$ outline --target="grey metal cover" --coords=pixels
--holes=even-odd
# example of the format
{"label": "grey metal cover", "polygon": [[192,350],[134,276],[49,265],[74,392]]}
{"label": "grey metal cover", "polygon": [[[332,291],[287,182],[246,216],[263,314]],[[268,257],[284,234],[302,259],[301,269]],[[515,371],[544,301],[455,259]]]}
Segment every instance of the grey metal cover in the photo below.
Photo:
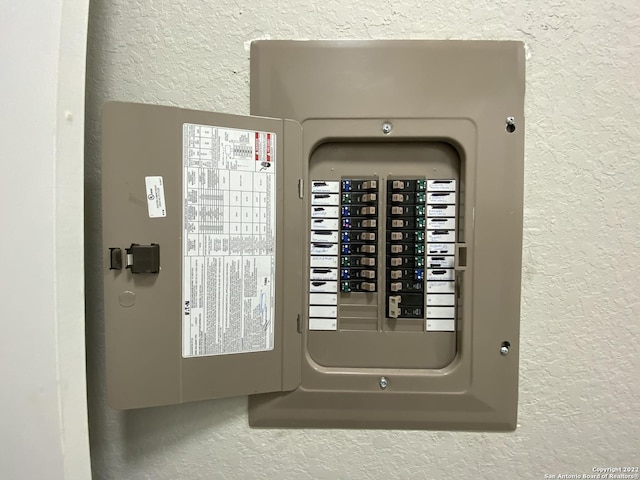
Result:
{"label": "grey metal cover", "polygon": [[[307,176],[313,169],[318,146],[327,145],[344,156],[341,144],[362,143],[366,149],[380,142],[390,145],[401,145],[405,142],[446,142],[457,150],[460,160],[460,216],[461,252],[467,252],[463,266],[457,254],[459,297],[455,359],[442,368],[399,368],[327,366],[316,363],[312,354],[323,342],[327,349],[335,349],[332,333],[308,332],[303,314],[303,357],[301,386],[291,393],[250,396],[249,419],[251,426],[390,428],[483,430],[513,430],[517,420],[520,293],[524,159],[524,112],[525,66],[524,45],[520,42],[482,41],[256,41],[251,46],[251,113],[296,119],[303,126],[303,160]],[[352,342],[352,349],[340,354],[358,356],[365,342]],[[424,175],[431,167],[428,162],[413,175]],[[500,354],[504,341],[509,343],[507,356]],[[354,167],[344,162],[343,171],[353,173]],[[435,332],[449,343],[449,333]],[[363,173],[371,174],[364,161],[360,167]],[[381,128],[386,122],[394,126],[390,132]],[[391,167],[379,174],[389,177]]]}
{"label": "grey metal cover", "polygon": [[[303,205],[298,193],[297,180],[300,176],[301,128],[296,122],[268,118],[246,117],[130,103],[106,103],[103,112],[102,170],[104,283],[107,387],[109,405],[121,409],[171,404],[204,399],[294,389],[300,382],[300,344],[296,320],[301,307],[301,270],[298,262],[276,264],[274,348],[270,351],[182,358],[182,272],[181,268],[182,254],[181,234],[183,209],[182,173],[183,123],[189,123],[274,132],[279,140],[276,145],[277,221],[276,259],[283,259],[285,252],[298,257],[302,255],[302,240],[299,220]],[[160,273],[132,273],[129,268],[110,270],[110,248],[125,249],[133,243],[160,245]],[[144,177],[151,175],[163,177],[166,203],[166,217],[149,218]]]}

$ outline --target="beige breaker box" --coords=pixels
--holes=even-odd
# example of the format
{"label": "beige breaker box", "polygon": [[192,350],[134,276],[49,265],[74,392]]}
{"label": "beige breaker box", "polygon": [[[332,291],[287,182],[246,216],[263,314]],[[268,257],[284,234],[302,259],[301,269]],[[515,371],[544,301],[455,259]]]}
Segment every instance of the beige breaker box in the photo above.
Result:
{"label": "beige breaker box", "polygon": [[128,103],[107,103],[103,113],[103,219],[104,289],[108,398],[114,409],[130,409],[249,394],[249,423],[256,427],[336,427],[481,430],[511,430],[516,427],[517,409],[522,223],[525,61],[523,43],[484,41],[339,41],[329,42],[258,41],[251,48],[251,117]]}

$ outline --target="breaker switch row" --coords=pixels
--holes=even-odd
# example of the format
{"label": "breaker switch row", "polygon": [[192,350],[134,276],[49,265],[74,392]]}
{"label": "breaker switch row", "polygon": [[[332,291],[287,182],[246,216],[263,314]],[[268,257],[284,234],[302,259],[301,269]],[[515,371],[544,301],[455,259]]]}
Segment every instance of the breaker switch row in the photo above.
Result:
{"label": "breaker switch row", "polygon": [[375,193],[358,194],[354,193],[342,193],[342,204],[346,204],[371,203],[377,202],[377,194]]}
{"label": "breaker switch row", "polygon": [[373,229],[377,228],[377,219],[355,218],[342,218],[342,230],[357,229]]}
{"label": "breaker switch row", "polygon": [[386,305],[388,318],[405,318],[424,319],[425,311],[424,299],[426,222],[426,179],[391,179],[387,181],[387,223],[386,272],[387,292]]}
{"label": "breaker switch row", "polygon": [[409,216],[424,216],[426,208],[424,205],[417,205],[415,206],[390,206],[388,209],[388,214],[391,215],[396,216],[396,215],[400,216],[404,215]]}
{"label": "breaker switch row", "polygon": [[341,293],[366,292],[375,292],[377,289],[375,282],[370,282],[362,281],[364,282],[356,281],[341,281]]}
{"label": "breaker switch row", "polygon": [[367,231],[342,231],[342,242],[347,243],[353,241],[376,241],[376,233]]}
{"label": "breaker switch row", "polygon": [[366,206],[362,207],[350,206],[344,206],[341,208],[342,216],[346,217],[351,216],[361,216],[376,215],[376,206]]}
{"label": "breaker switch row", "polygon": [[372,279],[372,280],[376,278],[376,271],[372,270],[352,268],[341,268],[341,279],[345,280],[361,278]]}
{"label": "breaker switch row", "polygon": [[387,257],[387,265],[390,267],[405,267],[409,268],[416,267],[424,267],[425,263],[424,256],[399,256],[395,257]]}
{"label": "breaker switch row", "polygon": [[359,256],[355,255],[351,255],[349,256],[343,256],[341,259],[341,266],[345,267],[354,266],[372,267],[376,266],[376,257]]}
{"label": "breaker switch row", "polygon": [[378,179],[363,179],[341,178],[340,207],[341,220],[340,253],[341,277],[340,289],[341,293],[366,292],[377,292],[377,236],[378,196]]}
{"label": "breaker switch row", "polygon": [[404,294],[402,295],[392,295],[388,297],[387,314],[388,318],[409,318],[424,319],[424,308],[421,294]]}
{"label": "breaker switch row", "polygon": [[389,190],[395,192],[399,191],[416,192],[424,192],[426,189],[426,182],[423,178],[418,180],[392,180],[389,185]]}
{"label": "breaker switch row", "polygon": [[426,197],[425,193],[420,192],[418,193],[391,193],[391,201],[395,203],[402,204],[421,205],[425,204]]}
{"label": "breaker switch row", "polygon": [[341,184],[343,193],[344,192],[373,191],[373,190],[377,191],[378,187],[378,183],[377,180],[357,180],[343,179]]}

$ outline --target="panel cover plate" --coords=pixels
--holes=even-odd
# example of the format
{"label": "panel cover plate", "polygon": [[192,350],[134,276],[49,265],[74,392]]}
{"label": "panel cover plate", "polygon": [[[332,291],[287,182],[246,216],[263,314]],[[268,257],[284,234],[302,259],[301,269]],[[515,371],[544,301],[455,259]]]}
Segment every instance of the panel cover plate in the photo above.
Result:
{"label": "panel cover plate", "polygon": [[[103,113],[103,236],[105,323],[108,401],[112,407],[126,409],[253,393],[291,390],[300,383],[300,345],[296,322],[300,295],[289,295],[285,304],[284,293],[300,290],[300,265],[280,262],[284,252],[301,253],[300,218],[302,205],[296,186],[300,173],[301,130],[297,122],[192,111],[169,107],[122,103],[107,103]],[[277,235],[273,265],[273,239]]]}
{"label": "panel cover plate", "polygon": [[[251,113],[299,120],[304,129],[303,154],[306,172],[317,145],[329,142],[373,142],[442,141],[454,146],[461,158],[461,191],[460,232],[466,248],[466,266],[457,269],[460,298],[456,331],[457,355],[451,363],[439,369],[365,368],[326,367],[315,363],[308,351],[310,339],[303,307],[302,384],[294,392],[251,396],[249,402],[249,424],[259,427],[327,427],[488,430],[514,430],[517,417],[520,291],[524,141],[525,56],[522,42],[466,41],[332,41],[326,42],[260,41],[251,44]],[[511,133],[506,131],[506,117],[514,117],[516,129]],[[500,356],[500,345],[507,340],[510,344],[509,355]],[[303,283],[308,284],[308,262],[303,255]],[[386,121],[392,125],[391,133],[383,133],[382,126]],[[382,376],[386,379],[386,388],[380,388]]]}

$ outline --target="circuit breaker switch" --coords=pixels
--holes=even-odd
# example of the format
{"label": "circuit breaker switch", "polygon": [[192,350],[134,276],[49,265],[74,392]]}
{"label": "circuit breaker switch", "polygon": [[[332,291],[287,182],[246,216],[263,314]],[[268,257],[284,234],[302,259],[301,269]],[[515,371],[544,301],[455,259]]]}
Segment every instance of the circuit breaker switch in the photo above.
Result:
{"label": "circuit breaker switch", "polygon": [[400,270],[394,270],[390,272],[390,278],[393,279],[398,279],[402,277],[402,271]]}
{"label": "circuit breaker switch", "polygon": [[363,270],[360,272],[360,276],[363,278],[371,279],[375,279],[375,271],[373,270]]}
{"label": "circuit breaker switch", "polygon": [[369,257],[365,257],[360,260],[360,264],[363,266],[375,266],[375,259],[374,257],[370,258]]}
{"label": "circuit breaker switch", "polygon": [[375,233],[371,232],[363,232],[361,235],[361,239],[364,241],[375,241]]}
{"label": "circuit breaker switch", "polygon": [[405,197],[401,194],[392,194],[392,201],[395,202],[403,202]]}
{"label": "circuit breaker switch", "polygon": [[400,190],[404,189],[405,186],[403,181],[399,181],[397,180],[392,182],[392,189],[396,190]]}
{"label": "circuit breaker switch", "polygon": [[367,282],[362,282],[360,286],[361,290],[365,291],[369,291],[371,292],[375,291],[376,288],[375,283]]}
{"label": "circuit breaker switch", "polygon": [[401,258],[395,257],[397,258],[391,258],[390,261],[390,266],[394,267],[399,266],[401,266],[403,262],[402,258]]}
{"label": "circuit breaker switch", "polygon": [[394,292],[400,291],[402,288],[402,282],[394,282],[390,284],[390,290]]}
{"label": "circuit breaker switch", "polygon": [[404,212],[404,208],[400,206],[392,206],[391,210],[391,214],[394,215],[402,215]]}
{"label": "circuit breaker switch", "polygon": [[377,194],[373,193],[369,193],[371,194],[366,194],[362,195],[362,201],[365,202],[375,202],[377,198]]}
{"label": "circuit breaker switch", "polygon": [[364,253],[368,253],[372,254],[375,253],[375,245],[365,245],[361,247],[361,252]]}
{"label": "circuit breaker switch", "polygon": [[362,227],[365,228],[376,228],[377,224],[377,221],[374,219],[370,220],[363,220],[362,223]]}
{"label": "circuit breaker switch", "polygon": [[390,248],[390,252],[393,254],[398,253],[402,253],[403,251],[403,246],[401,245],[391,245]]}
{"label": "circuit breaker switch", "polygon": [[368,181],[364,181],[361,186],[363,190],[372,190],[377,188],[377,181],[375,180],[372,180]]}
{"label": "circuit breaker switch", "polygon": [[401,301],[401,296],[397,295],[395,296],[389,296],[388,299],[389,300],[388,315],[389,318],[398,318],[400,314],[400,309],[399,305]]}
{"label": "circuit breaker switch", "polygon": [[391,232],[390,237],[391,240],[393,241],[402,240],[403,238],[403,234],[400,232]]}
{"label": "circuit breaker switch", "polygon": [[368,207],[362,207],[360,211],[360,214],[363,215],[375,215],[376,213],[376,207],[372,206]]}
{"label": "circuit breaker switch", "polygon": [[397,219],[393,219],[391,223],[392,223],[392,228],[402,228],[405,224],[404,220]]}

